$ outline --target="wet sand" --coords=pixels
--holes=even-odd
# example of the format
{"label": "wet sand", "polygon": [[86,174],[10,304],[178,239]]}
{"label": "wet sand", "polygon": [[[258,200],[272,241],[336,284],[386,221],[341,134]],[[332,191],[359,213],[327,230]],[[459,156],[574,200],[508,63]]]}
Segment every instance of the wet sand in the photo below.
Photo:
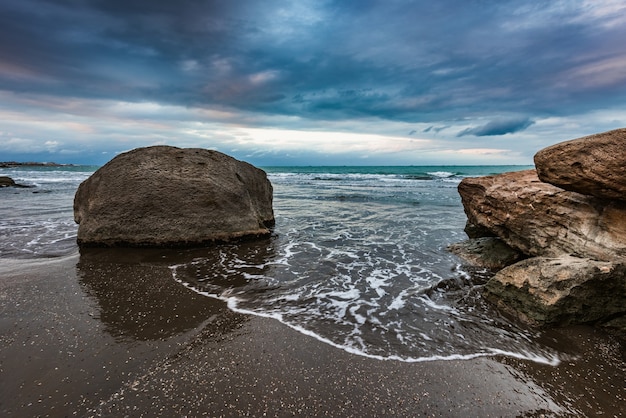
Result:
{"label": "wet sand", "polygon": [[437,361],[414,363],[375,360],[351,354],[295,331],[275,320],[233,313],[221,302],[197,295],[173,281],[168,266],[172,252],[92,250],[79,255],[47,260],[0,260],[0,416],[336,416],[440,416],[444,417],[589,416],[622,416],[626,398],[626,352],[622,340],[587,326],[549,331],[544,336],[572,357],[556,367],[507,358],[493,357],[459,361]]}

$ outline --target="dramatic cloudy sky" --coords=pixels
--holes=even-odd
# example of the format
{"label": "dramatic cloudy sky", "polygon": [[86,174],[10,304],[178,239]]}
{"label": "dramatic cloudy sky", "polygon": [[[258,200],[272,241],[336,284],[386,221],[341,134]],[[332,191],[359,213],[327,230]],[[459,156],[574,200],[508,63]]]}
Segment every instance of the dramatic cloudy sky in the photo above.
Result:
{"label": "dramatic cloudy sky", "polygon": [[36,160],[102,164],[121,152],[137,147],[159,144],[216,149],[259,165],[320,164],[362,165],[381,164],[529,164],[536,150],[560,141],[626,126],[626,0],[292,0],[1,0],[0,5],[0,160]]}

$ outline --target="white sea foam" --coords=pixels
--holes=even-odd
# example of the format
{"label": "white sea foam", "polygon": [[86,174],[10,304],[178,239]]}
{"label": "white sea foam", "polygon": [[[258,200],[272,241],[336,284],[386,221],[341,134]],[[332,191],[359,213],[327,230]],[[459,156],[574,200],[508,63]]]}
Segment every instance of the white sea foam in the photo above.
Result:
{"label": "white sea foam", "polygon": [[[250,314],[275,319],[304,334],[351,353],[382,360],[394,360],[408,362],[416,362],[438,360],[458,360],[497,355],[513,357],[553,365],[557,364],[560,360],[557,354],[528,350],[513,350],[485,348],[478,347],[475,352],[458,352],[442,350],[437,338],[449,334],[459,341],[465,341],[465,336],[460,333],[450,333],[445,329],[440,329],[436,339],[431,332],[410,331],[403,320],[393,319],[381,322],[381,315],[387,312],[405,307],[411,290],[403,290],[384,307],[380,303],[378,294],[374,292],[375,298],[368,299],[360,290],[344,283],[347,287],[343,290],[327,288],[321,283],[300,289],[295,288],[285,293],[279,293],[267,298],[267,304],[259,306],[247,299],[245,291],[215,288],[211,291],[201,289],[179,276],[179,269],[183,269],[190,264],[180,264],[170,266],[174,280],[202,295],[224,301],[231,310],[244,314]],[[364,337],[370,334],[372,329],[378,329],[382,332],[392,331],[394,339],[402,346],[434,346],[429,355],[413,355],[391,351],[378,352],[372,348]],[[328,336],[311,328],[311,324],[320,321],[347,327],[343,336]],[[421,296],[413,299],[424,303],[429,308],[462,316],[458,310]],[[314,304],[302,304],[302,300],[310,300],[311,296],[318,302]],[[195,260],[190,263],[194,265],[202,264],[202,260]],[[235,258],[241,265],[248,265],[245,261]],[[261,268],[260,264],[255,264],[254,268]]]}
{"label": "white sea foam", "polygon": [[436,171],[434,172],[427,172],[427,174],[433,176],[433,177],[444,178],[448,178],[456,175],[454,173],[446,171]]}
{"label": "white sea foam", "polygon": [[[562,360],[556,353],[541,353],[526,351],[510,351],[493,348],[483,348],[476,352],[463,354],[453,354],[441,355],[437,354],[413,357],[394,354],[385,355],[373,354],[367,351],[367,344],[360,338],[353,339],[353,343],[339,343],[315,332],[302,325],[295,324],[285,319],[283,314],[279,312],[265,312],[240,307],[241,300],[236,297],[225,295],[218,295],[208,292],[200,291],[177,277],[176,270],[177,266],[170,266],[173,278],[182,285],[201,295],[224,301],[229,309],[238,313],[257,316],[276,320],[303,334],[329,345],[347,352],[353,354],[383,361],[397,361],[413,363],[417,362],[469,360],[481,357],[494,356],[502,356],[531,361],[552,366],[558,366]],[[425,341],[432,341],[432,337],[420,332],[420,337]],[[354,315],[360,325],[366,322],[365,318],[359,315]],[[403,344],[405,339],[403,334],[397,332],[396,337]]]}
{"label": "white sea foam", "polygon": [[402,308],[405,306],[405,302],[406,292],[402,291],[399,295],[394,298],[392,302],[388,305],[388,310],[397,310]]}
{"label": "white sea foam", "polygon": [[456,314],[459,314],[458,310],[448,305],[438,304],[436,303],[428,297],[426,296],[422,296],[419,298],[423,303],[424,301],[425,306],[438,310],[445,311]]}

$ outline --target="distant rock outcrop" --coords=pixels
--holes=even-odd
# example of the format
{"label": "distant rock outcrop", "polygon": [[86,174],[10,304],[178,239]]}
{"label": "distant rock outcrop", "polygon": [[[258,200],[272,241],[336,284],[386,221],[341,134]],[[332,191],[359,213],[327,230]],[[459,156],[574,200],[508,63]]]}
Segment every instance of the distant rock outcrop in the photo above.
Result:
{"label": "distant rock outcrop", "polygon": [[27,167],[54,167],[71,166],[71,164],[60,164],[53,162],[26,162],[8,161],[0,162],[0,168],[4,168]]}
{"label": "distant rock outcrop", "polygon": [[219,152],[203,149],[184,149],[167,146],[155,146],[133,150],[117,156],[80,185],[76,193],[74,203],[74,218],[79,225],[77,241],[80,246],[145,246],[154,247],[189,246],[252,237],[268,236],[270,232],[268,228],[274,223],[272,204],[272,187],[264,171]]}
{"label": "distant rock outcrop", "polygon": [[[624,146],[626,128],[559,144],[540,151],[535,158],[540,177],[532,170],[475,178],[465,178],[458,187],[473,237],[479,230],[485,235],[495,235],[508,245],[529,257],[499,271],[485,286],[487,297],[522,318],[536,324],[562,324],[586,322],[611,322],[615,324],[626,324],[614,318],[626,317],[626,200],[623,192],[626,188],[626,152]],[[465,255],[466,259],[479,263],[488,256]],[[551,184],[541,181],[549,179]]]}

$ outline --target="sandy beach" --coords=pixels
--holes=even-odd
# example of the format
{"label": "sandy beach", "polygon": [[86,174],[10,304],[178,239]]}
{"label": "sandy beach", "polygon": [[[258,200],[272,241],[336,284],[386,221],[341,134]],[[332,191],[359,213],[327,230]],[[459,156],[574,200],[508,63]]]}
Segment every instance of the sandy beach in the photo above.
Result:
{"label": "sandy beach", "polygon": [[622,340],[589,327],[554,330],[544,335],[571,357],[556,367],[508,358],[486,357],[460,361],[435,361],[411,363],[377,360],[351,354],[309,337],[271,319],[239,314],[228,310],[223,302],[201,296],[172,281],[167,253],[155,251],[93,250],[78,255],[46,260],[1,260],[0,268],[0,415],[17,417],[38,416],[369,416],[513,417],[520,416],[622,416],[626,397],[626,352]]}

